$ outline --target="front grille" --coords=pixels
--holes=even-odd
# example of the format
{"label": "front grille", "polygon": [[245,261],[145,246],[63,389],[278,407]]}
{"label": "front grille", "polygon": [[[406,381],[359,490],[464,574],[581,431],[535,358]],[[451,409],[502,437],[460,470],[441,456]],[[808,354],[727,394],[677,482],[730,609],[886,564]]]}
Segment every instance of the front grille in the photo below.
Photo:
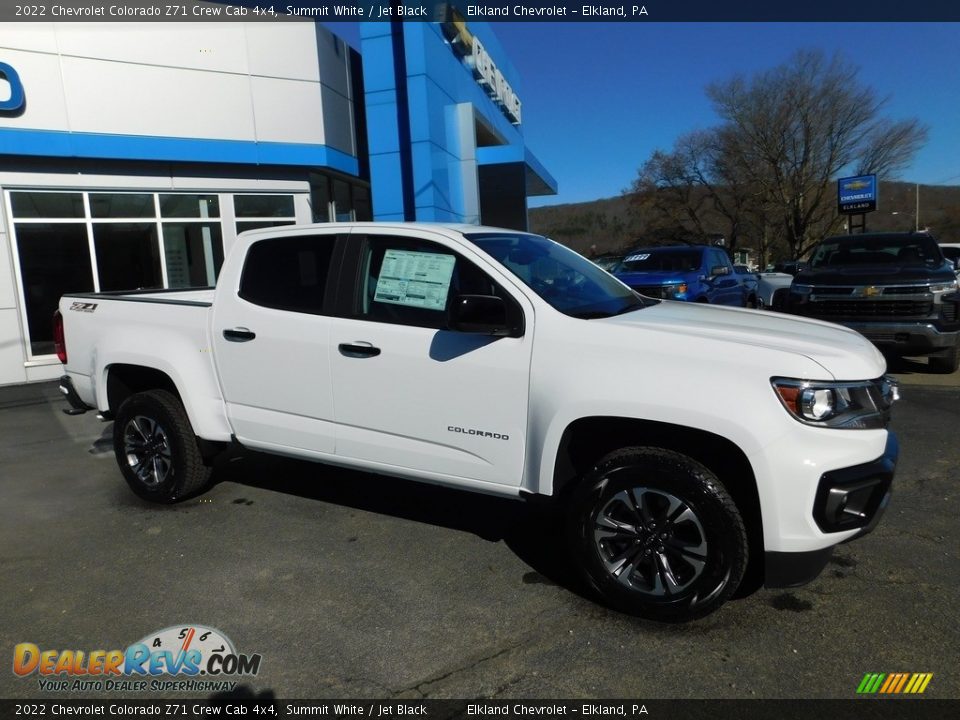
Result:
{"label": "front grille", "polygon": [[957,303],[951,302],[943,302],[941,307],[942,317],[945,322],[954,322],[957,320],[958,312]]}
{"label": "front grille", "polygon": [[933,312],[933,300],[865,300],[861,301],[833,300],[811,301],[808,306],[808,313],[818,317],[850,317],[854,318],[865,317],[927,317]]}
{"label": "front grille", "polygon": [[664,289],[660,286],[633,286],[632,289],[648,297],[662,299],[665,297]]}
{"label": "front grille", "polygon": [[876,286],[854,286],[815,286],[812,293],[818,296],[833,296],[860,297],[864,296],[864,291],[869,290],[874,295],[895,296],[924,296],[930,293],[929,285]]}

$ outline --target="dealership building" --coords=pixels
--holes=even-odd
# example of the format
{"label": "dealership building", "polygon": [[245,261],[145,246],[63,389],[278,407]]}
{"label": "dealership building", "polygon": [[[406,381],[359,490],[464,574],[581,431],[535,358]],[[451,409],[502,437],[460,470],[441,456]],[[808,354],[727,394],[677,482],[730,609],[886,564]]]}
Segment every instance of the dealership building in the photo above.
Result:
{"label": "dealership building", "polygon": [[237,234],[249,229],[300,223],[363,220],[467,222],[526,229],[527,196],[556,193],[556,182],[524,144],[521,83],[490,27],[449,12],[440,22],[362,22],[360,53],[314,21],[194,23],[0,23],[0,385],[53,379],[62,373],[53,351],[52,314],[62,293],[211,286]]}

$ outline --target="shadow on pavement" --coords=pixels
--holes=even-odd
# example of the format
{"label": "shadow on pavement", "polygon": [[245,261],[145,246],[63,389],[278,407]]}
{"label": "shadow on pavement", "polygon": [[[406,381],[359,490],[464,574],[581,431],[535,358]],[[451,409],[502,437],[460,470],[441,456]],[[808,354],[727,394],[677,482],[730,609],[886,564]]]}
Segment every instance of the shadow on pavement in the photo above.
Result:
{"label": "shadow on pavement", "polygon": [[488,542],[503,542],[538,575],[537,581],[560,585],[586,597],[584,588],[570,569],[563,542],[561,514],[555,505],[529,503],[437,486],[429,484],[241,450],[231,451],[218,460],[213,473],[214,482],[230,482],[427,524],[470,533]]}

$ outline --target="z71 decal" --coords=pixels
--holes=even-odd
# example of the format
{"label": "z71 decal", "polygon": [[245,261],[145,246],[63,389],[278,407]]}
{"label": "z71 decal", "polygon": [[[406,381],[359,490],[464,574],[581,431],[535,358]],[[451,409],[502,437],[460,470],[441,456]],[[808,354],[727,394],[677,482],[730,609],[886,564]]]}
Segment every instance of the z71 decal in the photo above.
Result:
{"label": "z71 decal", "polygon": [[95,311],[98,305],[97,303],[77,302],[72,303],[69,310],[74,311],[83,312],[87,312],[91,313]]}

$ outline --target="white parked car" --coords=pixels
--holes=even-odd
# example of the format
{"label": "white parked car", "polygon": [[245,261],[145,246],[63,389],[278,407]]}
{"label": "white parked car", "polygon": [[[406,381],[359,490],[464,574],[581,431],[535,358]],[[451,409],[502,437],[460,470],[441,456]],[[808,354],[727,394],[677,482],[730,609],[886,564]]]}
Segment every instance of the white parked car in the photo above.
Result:
{"label": "white parked car", "polygon": [[145,500],[170,504],[205,490],[213,457],[233,442],[247,448],[519,499],[550,498],[564,510],[566,536],[543,539],[564,553],[599,598],[617,609],[660,620],[687,620],[715,611],[745,580],[784,588],[812,580],[826,565],[832,547],[872,529],[888,501],[898,450],[895,436],[885,428],[896,392],[881,354],[857,332],[829,323],[750,310],[646,299],[578,254],[546,238],[516,231],[460,225],[356,223],[273,228],[243,233],[233,246],[214,289],[64,295],[55,325],[58,353],[67,370],[60,387],[76,411],[95,409],[113,424],[115,456],[129,488]]}
{"label": "white parked car", "polygon": [[759,308],[778,310],[783,306],[793,280],[793,275],[780,272],[763,272],[757,274],[758,282],[757,294]]}

